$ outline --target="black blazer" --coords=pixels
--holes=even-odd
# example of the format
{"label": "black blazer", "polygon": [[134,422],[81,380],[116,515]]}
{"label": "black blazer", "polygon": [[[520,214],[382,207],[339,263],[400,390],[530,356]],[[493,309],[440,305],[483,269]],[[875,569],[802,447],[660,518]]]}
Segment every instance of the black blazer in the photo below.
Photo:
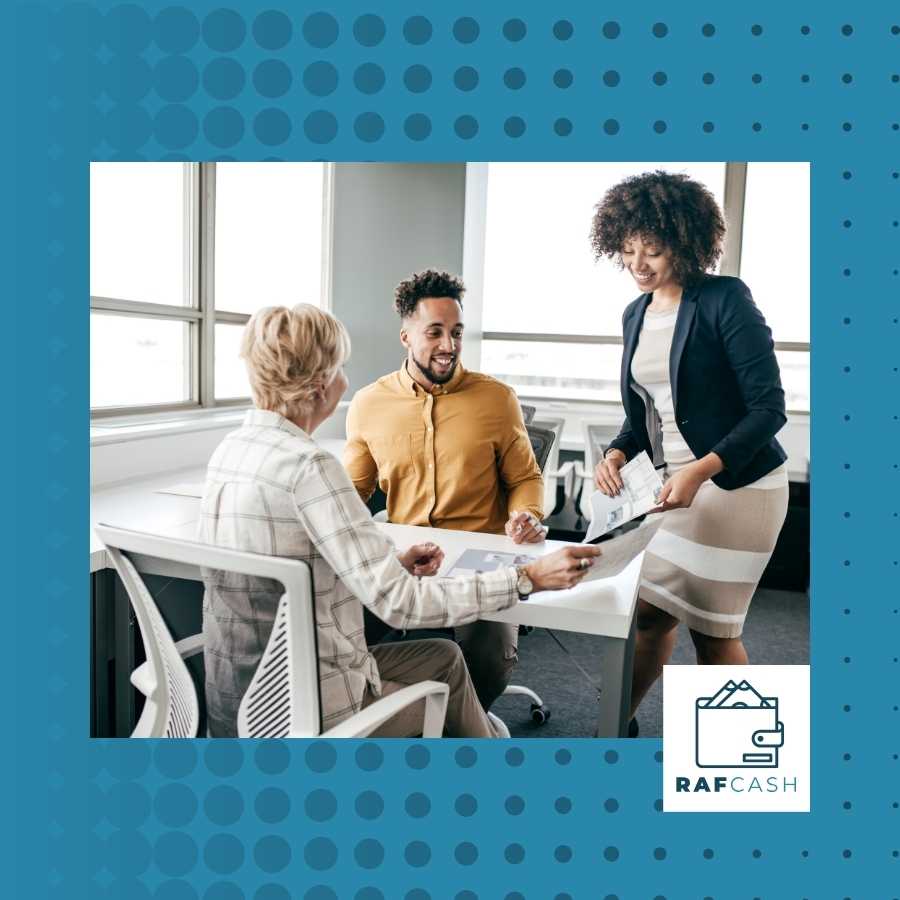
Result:
{"label": "black blazer", "polygon": [[[747,286],[737,277],[709,276],[698,286],[685,290],[677,315],[670,355],[669,369],[676,420],[681,434],[697,459],[712,451],[720,456],[726,468],[711,480],[726,491],[744,486],[770,472],[787,459],[785,452],[774,436],[786,422],[785,401],[771,333]],[[643,294],[627,307],[623,316],[623,346],[621,389],[626,418],[620,432],[609,446],[623,451],[629,460],[643,449],[653,458],[652,444],[648,434],[645,403],[631,385],[631,364],[651,294]]]}

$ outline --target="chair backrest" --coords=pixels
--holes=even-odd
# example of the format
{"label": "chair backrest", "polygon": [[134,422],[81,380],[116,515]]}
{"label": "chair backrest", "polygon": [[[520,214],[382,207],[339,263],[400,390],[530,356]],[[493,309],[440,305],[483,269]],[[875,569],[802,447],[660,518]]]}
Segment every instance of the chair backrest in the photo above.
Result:
{"label": "chair backrest", "polygon": [[534,420],[528,428],[535,427],[552,432],[552,439],[545,463],[541,468],[544,475],[545,492],[544,497],[544,517],[548,517],[555,510],[557,502],[557,478],[556,473],[559,468],[559,455],[561,438],[565,420],[561,418],[543,418]]}
{"label": "chair backrest", "polygon": [[537,463],[542,472],[544,471],[551,451],[554,438],[554,432],[550,429],[539,427],[535,425],[528,424],[526,428]]}
{"label": "chair backrest", "polygon": [[[309,566],[301,561],[225,549],[205,544],[162,537],[100,524],[94,528],[115,561],[116,554],[130,566],[139,582],[137,571],[143,559],[162,560],[179,565],[181,577],[200,579],[202,569],[212,569],[275,580],[284,587],[270,639],[260,665],[276,656],[282,639],[288,642],[289,664],[269,668],[261,675],[258,669],[241,705],[238,718],[240,737],[263,736],[262,732],[275,731],[295,737],[315,736],[321,732],[320,702],[312,582]],[[280,694],[266,694],[271,700],[277,696],[287,714],[287,722],[260,716],[254,716],[251,732],[240,733],[241,718],[247,723],[251,713],[263,712],[257,703],[250,711],[250,701],[258,697],[270,682],[262,682],[265,675],[279,682]],[[141,625],[149,661],[152,647],[159,646],[151,632],[146,633]],[[164,673],[161,648],[155,671]],[[190,676],[173,644],[173,649],[189,680]],[[286,682],[283,677],[285,670],[289,676]],[[126,582],[133,604],[134,598]]]}
{"label": "chair backrest", "polygon": [[584,446],[584,470],[586,477],[583,483],[579,503],[579,511],[584,518],[590,520],[592,515],[590,499],[595,490],[593,478],[593,473],[597,464],[602,458],[610,442],[618,432],[618,427],[596,420],[582,419],[581,423]]}
{"label": "chair backrest", "polygon": [[125,587],[140,630],[146,656],[149,675],[142,683],[146,696],[144,708],[131,737],[172,738],[196,738],[199,720],[198,700],[191,676],[149,591],[131,559],[116,546],[107,543],[107,551]]}
{"label": "chair backrest", "polygon": [[524,422],[527,425],[531,423],[534,418],[536,411],[536,407],[532,405],[520,404]]}
{"label": "chair backrest", "polygon": [[[312,610],[312,590],[305,604],[297,603],[285,593],[280,599],[270,637],[254,676],[240,703],[237,722],[238,737],[254,738],[313,737],[321,732],[317,691],[315,706],[315,720],[305,714],[309,707],[304,705],[301,686],[305,684],[318,684],[317,667],[317,648],[313,647],[311,656],[297,654],[295,648],[306,640],[309,627],[307,610]],[[311,667],[306,665],[307,658],[314,661]]]}

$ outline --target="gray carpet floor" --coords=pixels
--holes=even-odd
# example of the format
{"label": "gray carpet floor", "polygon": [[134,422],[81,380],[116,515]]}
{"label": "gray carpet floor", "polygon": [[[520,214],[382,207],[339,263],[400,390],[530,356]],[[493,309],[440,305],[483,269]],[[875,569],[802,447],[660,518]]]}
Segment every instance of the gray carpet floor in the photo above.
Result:
{"label": "gray carpet floor", "polygon": [[[556,738],[593,736],[596,723],[596,693],[571,660],[544,630],[537,629],[530,634],[519,636],[519,661],[512,682],[530,687],[540,695],[551,711],[550,720],[540,727],[531,723],[529,701],[523,696],[501,697],[491,709],[506,722],[513,737],[537,737]],[[745,625],[743,639],[751,664],[809,664],[809,606],[807,594],[759,588],[753,599]],[[662,733],[662,687],[660,679],[651,689],[637,713],[641,737],[660,737]],[[589,673],[597,654],[597,640],[590,636],[563,632],[555,632],[570,652]],[[695,664],[695,654],[688,630],[680,625],[671,664]]]}

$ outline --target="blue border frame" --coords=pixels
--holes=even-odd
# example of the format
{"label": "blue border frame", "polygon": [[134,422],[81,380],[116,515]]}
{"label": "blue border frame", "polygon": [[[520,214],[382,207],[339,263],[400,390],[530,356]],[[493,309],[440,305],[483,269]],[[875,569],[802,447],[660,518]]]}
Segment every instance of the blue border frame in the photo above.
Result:
{"label": "blue border frame", "polygon": [[[495,3],[488,7],[383,1],[314,7],[247,2],[223,11],[218,4],[18,4],[6,59],[15,63],[8,129],[15,136],[8,247],[15,242],[9,335],[3,363],[15,419],[2,453],[16,502],[4,525],[11,639],[7,656],[9,728],[17,738],[4,744],[8,797],[5,870],[21,896],[158,898],[497,897],[897,896],[900,811],[898,684],[900,511],[899,165],[900,13],[877,3],[724,5]],[[813,811],[808,815],[661,815],[660,742],[541,741],[475,745],[375,743],[210,746],[202,742],[90,742],[86,735],[88,383],[88,161],[92,159],[182,158],[386,160],[739,159],[812,161],[812,285],[814,514],[812,556]],[[571,87],[553,83],[560,69],[572,73]],[[793,265],[790,246],[772,265]]]}

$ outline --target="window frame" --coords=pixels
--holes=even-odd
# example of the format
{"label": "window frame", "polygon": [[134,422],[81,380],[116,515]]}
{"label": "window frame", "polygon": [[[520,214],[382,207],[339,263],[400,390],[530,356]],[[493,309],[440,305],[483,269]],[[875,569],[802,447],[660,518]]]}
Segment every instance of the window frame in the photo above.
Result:
{"label": "window frame", "polygon": [[[90,409],[91,421],[121,418],[140,419],[156,414],[186,414],[248,407],[252,402],[250,397],[215,399],[215,324],[245,325],[251,314],[217,310],[215,304],[215,252],[216,162],[188,162],[182,163],[184,183],[182,216],[187,245],[184,264],[184,306],[91,295],[89,312],[137,318],[154,318],[187,323],[185,355],[189,362],[185,375],[190,399],[176,402],[95,408]],[[333,227],[334,163],[323,163],[322,257],[321,261],[320,306],[328,311],[331,307]]]}
{"label": "window frame", "polygon": [[[726,162],[723,204],[723,213],[726,223],[726,233],[719,270],[721,274],[739,276],[743,242],[743,224],[748,162]],[[478,318],[480,323],[484,301],[483,285],[486,201],[489,163],[469,163],[467,167],[467,195],[467,231],[471,232],[475,230],[468,218],[469,201],[481,211],[480,247],[468,246],[465,255],[464,272],[470,295],[474,284],[479,300]],[[482,341],[504,341],[612,345],[623,345],[622,335],[582,335],[529,332],[484,331],[480,329],[477,351],[480,360]],[[559,396],[540,396],[540,402],[558,402],[587,403],[600,406],[621,406],[620,402],[600,399],[588,401],[563,395],[561,391]],[[810,352],[810,342],[776,341],[774,350]],[[809,415],[809,410],[786,410],[792,415]],[[515,388],[521,398],[537,399],[528,394]]]}

